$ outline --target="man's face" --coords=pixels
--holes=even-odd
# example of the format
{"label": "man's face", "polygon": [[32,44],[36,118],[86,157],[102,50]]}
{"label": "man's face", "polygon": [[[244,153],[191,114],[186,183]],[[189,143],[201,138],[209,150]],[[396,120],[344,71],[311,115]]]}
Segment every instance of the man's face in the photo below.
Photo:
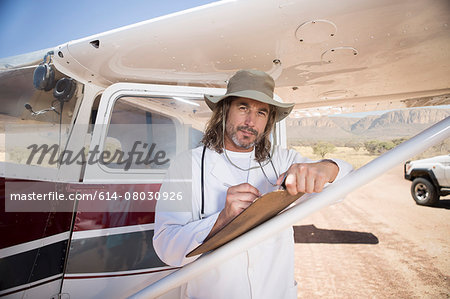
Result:
{"label": "man's face", "polygon": [[236,98],[231,102],[226,121],[225,140],[225,149],[233,151],[244,152],[251,151],[256,143],[258,142],[265,129],[269,116],[269,105],[261,102],[246,98]]}

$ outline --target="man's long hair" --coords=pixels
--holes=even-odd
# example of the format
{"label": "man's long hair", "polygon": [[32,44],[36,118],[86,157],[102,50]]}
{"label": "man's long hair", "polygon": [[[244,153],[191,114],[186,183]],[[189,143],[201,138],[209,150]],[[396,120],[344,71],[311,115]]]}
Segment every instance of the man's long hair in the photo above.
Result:
{"label": "man's long hair", "polygon": [[[234,97],[229,97],[224,99],[217,104],[209,121],[208,121],[204,135],[201,141],[204,145],[210,149],[214,150],[219,154],[223,152],[224,144],[224,130],[223,125],[226,121],[223,116],[227,117],[231,102],[236,98]],[[269,114],[267,123],[263,133],[256,141],[255,148],[255,158],[258,162],[262,162],[269,158],[271,146],[270,138],[270,134],[274,126],[276,114],[276,109],[271,105],[269,105]]]}

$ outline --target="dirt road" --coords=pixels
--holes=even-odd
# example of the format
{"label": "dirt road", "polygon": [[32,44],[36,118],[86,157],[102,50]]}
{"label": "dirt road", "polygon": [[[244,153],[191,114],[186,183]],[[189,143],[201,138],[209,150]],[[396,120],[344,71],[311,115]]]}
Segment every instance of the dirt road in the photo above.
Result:
{"label": "dirt road", "polygon": [[425,207],[416,205],[410,195],[410,182],[403,179],[403,166],[398,166],[381,177],[347,196],[345,201],[324,209],[306,218],[294,227],[296,243],[296,280],[299,286],[298,293],[299,298],[450,298],[450,196],[443,199],[438,207]]}

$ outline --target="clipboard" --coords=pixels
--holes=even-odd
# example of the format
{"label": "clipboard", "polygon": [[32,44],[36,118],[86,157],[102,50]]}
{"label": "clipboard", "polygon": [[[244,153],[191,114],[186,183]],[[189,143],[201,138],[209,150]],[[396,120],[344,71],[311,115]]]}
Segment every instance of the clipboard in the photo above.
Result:
{"label": "clipboard", "polygon": [[303,195],[305,193],[299,193],[295,195],[290,195],[286,190],[278,190],[266,194],[256,200],[246,209],[221,229],[215,234],[204,240],[204,242],[185,256],[187,257],[191,257],[216,249],[241,235],[275,216]]}

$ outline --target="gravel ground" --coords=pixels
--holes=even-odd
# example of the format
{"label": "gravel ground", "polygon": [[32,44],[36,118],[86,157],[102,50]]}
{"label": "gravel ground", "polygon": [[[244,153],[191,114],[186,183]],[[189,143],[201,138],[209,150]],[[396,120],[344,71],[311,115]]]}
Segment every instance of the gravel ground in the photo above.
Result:
{"label": "gravel ground", "polygon": [[345,201],[321,210],[298,223],[294,228],[295,235],[296,277],[299,286],[298,291],[298,298],[450,298],[450,197],[442,198],[438,207],[425,207],[416,205],[410,194],[410,182],[403,179],[403,166],[400,165],[379,178],[348,195]]}

